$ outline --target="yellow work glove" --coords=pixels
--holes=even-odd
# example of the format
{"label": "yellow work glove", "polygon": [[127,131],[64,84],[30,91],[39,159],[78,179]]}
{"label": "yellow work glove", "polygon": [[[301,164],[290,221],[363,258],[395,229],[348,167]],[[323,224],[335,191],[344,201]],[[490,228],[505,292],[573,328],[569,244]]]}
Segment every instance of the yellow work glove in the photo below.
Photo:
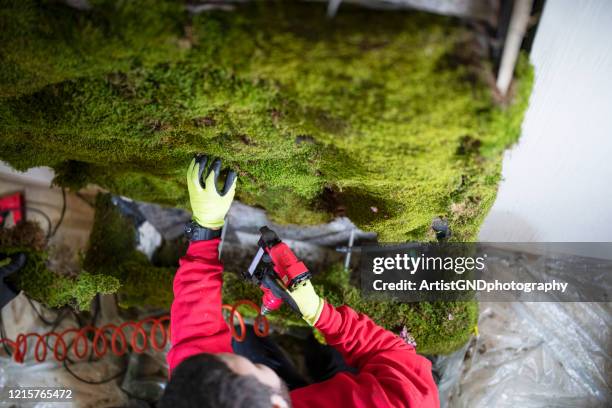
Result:
{"label": "yellow work glove", "polygon": [[235,194],[236,182],[237,177],[235,171],[229,171],[222,191],[218,191],[217,186],[217,182],[221,168],[221,159],[214,160],[207,172],[204,181],[202,177],[204,174],[208,160],[208,156],[197,156],[192,161],[187,171],[187,180],[190,202],[193,216],[193,220],[201,226],[212,229],[220,229],[224,224],[225,216],[229,210]]}
{"label": "yellow work glove", "polygon": [[324,305],[324,300],[317,295],[309,279],[298,284],[292,290],[288,291],[289,295],[293,300],[297,306],[304,320],[311,326],[315,326],[322,312]]}

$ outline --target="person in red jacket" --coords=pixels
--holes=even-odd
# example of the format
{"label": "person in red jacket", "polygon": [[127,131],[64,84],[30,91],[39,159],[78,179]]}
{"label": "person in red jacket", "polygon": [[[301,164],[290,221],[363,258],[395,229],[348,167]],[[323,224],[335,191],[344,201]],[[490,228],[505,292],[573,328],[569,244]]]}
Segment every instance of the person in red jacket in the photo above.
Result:
{"label": "person in red jacket", "polygon": [[280,407],[439,407],[438,392],[431,373],[431,363],[396,335],[375,324],[368,316],[356,312],[348,306],[335,307],[319,297],[308,280],[290,293],[305,321],[323,334],[328,345],[334,348],[354,370],[337,372],[327,380],[295,388],[291,391],[275,371],[279,367],[256,363],[234,352],[230,330],[222,315],[222,265],[219,259],[220,228],[233,199],[237,177],[230,171],[222,191],[217,190],[217,182],[222,162],[215,160],[204,177],[207,161],[206,157],[200,156],[192,161],[187,176],[194,221],[185,229],[191,242],[174,279],[174,299],[171,310],[171,349],[167,357],[170,373],[170,379],[159,406],[175,408],[188,407]]}

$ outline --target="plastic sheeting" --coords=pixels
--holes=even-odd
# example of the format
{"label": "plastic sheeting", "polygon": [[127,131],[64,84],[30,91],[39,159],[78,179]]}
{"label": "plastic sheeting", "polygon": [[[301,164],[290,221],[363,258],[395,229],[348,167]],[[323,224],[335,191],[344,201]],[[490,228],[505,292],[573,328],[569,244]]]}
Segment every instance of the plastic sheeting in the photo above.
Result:
{"label": "plastic sheeting", "polygon": [[448,357],[439,357],[434,364],[443,375],[439,385],[442,405],[449,407],[587,407],[610,406],[612,399],[610,371],[612,367],[611,349],[612,303],[488,303],[482,302],[479,322],[480,335],[472,339],[469,345]]}
{"label": "plastic sheeting", "polygon": [[[374,242],[377,234],[360,230],[346,217],[338,217],[328,223],[310,226],[299,226],[287,224],[278,224],[271,221],[264,210],[256,208],[234,201],[227,216],[222,247],[222,258],[226,270],[235,271],[246,270],[257,250],[257,244],[260,237],[259,228],[266,225],[276,231],[293,250],[299,258],[306,262],[313,273],[326,269],[332,264],[344,261],[346,254],[336,251],[336,247],[345,248],[349,243],[352,232],[353,242],[357,247],[365,242]],[[185,210],[164,207],[154,204],[133,201],[122,197],[114,196],[113,200],[123,214],[132,219],[138,230],[138,247],[150,258],[162,239],[169,240],[176,239],[183,235],[185,222],[191,220],[191,214]]]}

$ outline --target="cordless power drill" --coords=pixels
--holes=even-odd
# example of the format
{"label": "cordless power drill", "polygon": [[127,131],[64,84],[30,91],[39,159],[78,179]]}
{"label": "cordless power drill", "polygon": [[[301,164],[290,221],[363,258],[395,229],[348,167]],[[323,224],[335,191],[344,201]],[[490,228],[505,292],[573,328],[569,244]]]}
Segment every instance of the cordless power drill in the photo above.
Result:
{"label": "cordless power drill", "polygon": [[263,315],[280,308],[284,302],[299,314],[299,309],[287,291],[291,291],[302,282],[311,278],[311,274],[303,262],[299,261],[290,248],[280,240],[277,234],[266,226],[260,229],[261,236],[258,244],[259,248],[244,277],[259,285],[263,292],[261,311]]}

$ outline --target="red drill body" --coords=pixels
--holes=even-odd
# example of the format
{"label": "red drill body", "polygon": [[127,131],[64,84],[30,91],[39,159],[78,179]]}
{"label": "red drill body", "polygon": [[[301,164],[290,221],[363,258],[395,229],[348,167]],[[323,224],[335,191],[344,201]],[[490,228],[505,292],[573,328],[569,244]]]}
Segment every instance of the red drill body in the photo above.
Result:
{"label": "red drill body", "polygon": [[266,252],[270,255],[276,273],[283,283],[288,289],[292,289],[293,286],[300,281],[304,274],[310,273],[303,262],[299,261],[290,248],[285,243],[281,242],[270,248],[266,248]]}
{"label": "red drill body", "polygon": [[284,302],[283,297],[286,291],[294,288],[298,283],[310,278],[311,275],[304,263],[299,260],[288,246],[280,240],[276,234],[266,226],[261,229],[262,237],[259,243],[260,249],[248,271],[256,278],[260,287],[264,293],[262,300],[262,314],[279,309]]}

